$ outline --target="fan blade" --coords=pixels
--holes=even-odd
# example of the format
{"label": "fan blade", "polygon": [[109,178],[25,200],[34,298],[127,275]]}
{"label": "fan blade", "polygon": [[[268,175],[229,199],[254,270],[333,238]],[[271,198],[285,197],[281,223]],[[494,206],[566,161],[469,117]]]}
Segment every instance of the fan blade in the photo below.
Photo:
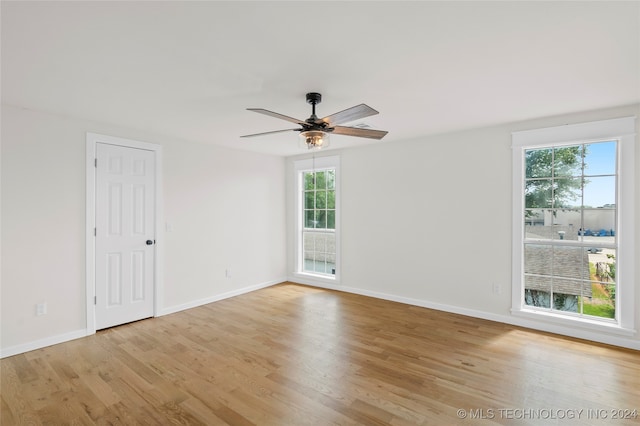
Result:
{"label": "fan blade", "polygon": [[379,113],[379,112],[365,104],[361,104],[336,113],[320,119],[315,122],[319,124],[322,122],[327,123],[332,126],[352,121],[369,116],[374,115]]}
{"label": "fan blade", "polygon": [[267,110],[259,108],[247,108],[247,110],[278,118],[291,122],[302,125],[306,123],[302,120],[301,120],[281,114]]}
{"label": "fan blade", "polygon": [[241,136],[239,137],[245,138],[250,137],[261,136],[265,135],[278,133],[292,131],[299,131],[302,129],[296,129],[288,129],[272,131],[259,133],[246,135]]}
{"label": "fan blade", "polygon": [[385,131],[377,130],[361,128],[340,126],[336,126],[331,133],[336,134],[350,136],[361,137],[373,139],[381,139],[389,132]]}

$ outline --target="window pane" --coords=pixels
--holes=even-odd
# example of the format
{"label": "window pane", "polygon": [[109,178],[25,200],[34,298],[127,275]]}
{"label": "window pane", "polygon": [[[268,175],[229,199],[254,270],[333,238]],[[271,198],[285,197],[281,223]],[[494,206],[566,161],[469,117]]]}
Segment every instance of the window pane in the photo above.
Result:
{"label": "window pane", "polygon": [[567,240],[575,241],[579,240],[579,232],[581,225],[581,209],[556,209],[553,211],[554,217],[554,221],[552,239]]}
{"label": "window pane", "polygon": [[585,209],[583,212],[583,228],[584,240],[593,241],[605,241],[614,242],[615,238],[609,240],[597,239],[592,237],[616,237],[616,226],[615,209]]}
{"label": "window pane", "polygon": [[324,229],[327,227],[327,212],[323,210],[317,210],[316,213],[316,219],[315,228],[319,228]]}
{"label": "window pane", "polygon": [[[588,283],[588,291],[584,292],[583,304],[582,308],[584,314],[605,318],[615,318],[616,280],[616,251],[613,249],[593,247],[585,250],[589,259],[590,275],[590,280]],[[593,241],[604,240],[607,238],[597,237]]]}
{"label": "window pane", "polygon": [[527,180],[525,184],[525,208],[541,208],[552,207],[552,179],[538,179],[536,180]]}
{"label": "window pane", "polygon": [[316,179],[315,184],[316,189],[326,189],[326,172],[324,171],[319,171],[315,173],[315,175]]}
{"label": "window pane", "polygon": [[551,277],[544,277],[525,275],[525,304],[531,306],[550,308],[551,304]]}
{"label": "window pane", "polygon": [[304,189],[307,190],[311,190],[315,189],[314,178],[314,174],[310,172],[304,172]]}
{"label": "window pane", "polygon": [[616,173],[616,141],[607,141],[609,142],[593,143],[586,145],[585,164],[584,174],[588,176],[601,175],[612,175]]}
{"label": "window pane", "polygon": [[327,192],[327,202],[326,207],[329,209],[335,209],[335,190],[330,190],[328,191]]}
{"label": "window pane", "polygon": [[326,251],[326,236],[323,234],[316,234],[315,237],[315,249],[314,249],[316,253],[325,253]]}
{"label": "window pane", "polygon": [[581,176],[582,172],[582,145],[578,146],[558,147],[554,149],[554,156],[553,169],[554,176]]}
{"label": "window pane", "polygon": [[544,226],[544,210],[540,209],[526,209],[524,217],[525,224],[529,226]]}
{"label": "window pane", "polygon": [[327,189],[335,189],[335,170],[327,170]]}
{"label": "window pane", "polygon": [[553,208],[570,207],[580,207],[582,204],[582,178],[558,178],[553,180]]}
{"label": "window pane", "polygon": [[326,269],[326,262],[316,260],[314,267],[314,271],[319,273],[323,273],[323,274],[327,272]]}
{"label": "window pane", "polygon": [[314,234],[308,232],[304,232],[306,233],[303,233],[303,246],[305,258],[313,259],[313,253],[315,245],[314,236]]}
{"label": "window pane", "polygon": [[582,309],[584,314],[602,318],[609,318],[614,319],[616,311],[615,307],[616,291],[616,286],[612,284],[605,284],[595,283],[591,282],[591,289],[592,287],[591,297],[584,297]]}
{"label": "window pane", "polygon": [[608,308],[608,312],[604,313],[604,311],[600,316],[606,316],[610,318],[615,318],[616,289],[616,285],[612,284],[607,285],[601,285],[605,296],[604,300]]}
{"label": "window pane", "polygon": [[316,199],[315,197],[316,202],[315,207],[317,209],[325,209],[327,206],[326,200],[327,198],[327,191],[323,190],[318,190],[316,193]]}
{"label": "window pane", "polygon": [[581,286],[581,295],[583,296],[583,300],[586,300],[592,298],[593,293],[592,288],[592,282],[587,280],[586,280],[582,282]]}
{"label": "window pane", "polygon": [[305,194],[304,209],[314,209],[315,204],[314,203],[315,198],[314,193],[313,191],[306,191]]}
{"label": "window pane", "polygon": [[332,233],[328,234],[324,234],[324,240],[325,248],[323,253],[317,255],[317,258],[324,261],[325,273],[330,274],[335,274],[335,234]]}
{"label": "window pane", "polygon": [[307,228],[314,228],[315,226],[315,214],[314,210],[305,210],[305,222],[304,227]]}
{"label": "window pane", "polygon": [[581,211],[578,209],[533,209],[524,211],[529,213],[528,217],[525,217],[525,237],[531,239],[566,240],[578,241],[579,237],[579,232],[581,221]]}
{"label": "window pane", "polygon": [[605,284],[615,284],[616,280],[616,251],[613,249],[603,248],[601,249],[589,250],[588,257],[590,265],[591,279],[593,282],[597,282]]}
{"label": "window pane", "polygon": [[553,154],[552,149],[537,149],[533,150],[525,150],[525,158],[526,178],[537,178],[552,177],[552,162]]}
{"label": "window pane", "polygon": [[616,180],[615,176],[606,176],[604,177],[593,177],[585,178],[584,187],[584,199],[583,203],[585,207],[599,208],[604,207],[615,207],[616,201]]}
{"label": "window pane", "polygon": [[335,229],[335,210],[328,210],[327,213],[327,229]]}
{"label": "window pane", "polygon": [[526,274],[539,274],[541,275],[546,274],[551,275],[552,259],[553,253],[552,246],[546,245],[541,245],[525,244],[525,250],[524,269]]}
{"label": "window pane", "polygon": [[553,290],[553,294],[563,294],[579,296],[588,295],[585,291],[585,281],[559,278],[553,278],[552,282]]}
{"label": "window pane", "polygon": [[[578,280],[589,278],[589,260],[582,247],[573,247],[555,246],[553,252],[553,275],[557,277],[572,278]],[[579,289],[570,291],[567,288],[566,293],[579,294]]]}
{"label": "window pane", "polygon": [[553,309],[561,311],[570,312],[579,312],[579,306],[578,302],[579,300],[579,296],[573,294],[561,293],[557,293],[553,292]]}

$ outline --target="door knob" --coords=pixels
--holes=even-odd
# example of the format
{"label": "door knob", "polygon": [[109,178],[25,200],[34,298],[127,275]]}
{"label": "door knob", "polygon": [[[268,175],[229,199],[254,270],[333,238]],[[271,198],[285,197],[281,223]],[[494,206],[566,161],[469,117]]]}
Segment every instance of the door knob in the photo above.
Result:
{"label": "door knob", "polygon": [[146,245],[150,245],[154,244],[154,241],[152,240],[147,240],[146,243]]}

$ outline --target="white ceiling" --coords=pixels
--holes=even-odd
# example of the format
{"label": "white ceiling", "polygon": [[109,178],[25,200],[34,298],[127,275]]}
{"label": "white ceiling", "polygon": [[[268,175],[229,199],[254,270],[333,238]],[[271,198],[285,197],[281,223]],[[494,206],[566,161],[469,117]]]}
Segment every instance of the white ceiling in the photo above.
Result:
{"label": "white ceiling", "polygon": [[411,139],[427,135],[541,117],[640,102],[640,2],[369,2],[365,1],[345,2],[239,2],[13,2],[1,1],[2,102],[6,104],[104,122],[187,140],[280,155],[302,154],[294,132],[259,138],[239,139],[240,135],[296,127],[291,123],[251,112],[244,108],[263,108],[305,120],[312,112],[304,97],[310,91],[322,92],[323,101],[316,109],[321,117],[364,102],[381,113],[362,121],[373,128],[390,131],[382,142],[333,135],[332,149]]}

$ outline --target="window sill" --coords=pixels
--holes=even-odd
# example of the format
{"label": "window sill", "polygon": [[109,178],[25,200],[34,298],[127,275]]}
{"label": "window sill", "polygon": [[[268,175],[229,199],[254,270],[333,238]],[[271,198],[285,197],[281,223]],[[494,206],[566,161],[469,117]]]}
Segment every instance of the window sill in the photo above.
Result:
{"label": "window sill", "polygon": [[330,276],[321,274],[316,274],[305,272],[295,272],[292,274],[296,281],[303,284],[314,285],[332,285],[339,284],[339,280],[334,275]]}
{"label": "window sill", "polygon": [[332,281],[336,281],[335,275],[317,274],[310,272],[295,272],[294,275],[296,276],[300,276],[309,277],[317,279],[322,279]]}
{"label": "window sill", "polygon": [[614,322],[606,322],[595,320],[586,319],[582,317],[575,317],[549,312],[523,308],[524,309],[511,309],[512,315],[523,318],[530,319],[560,326],[567,326],[579,328],[595,332],[603,332],[609,334],[614,334],[624,336],[633,336],[637,333],[635,329],[625,328]]}

